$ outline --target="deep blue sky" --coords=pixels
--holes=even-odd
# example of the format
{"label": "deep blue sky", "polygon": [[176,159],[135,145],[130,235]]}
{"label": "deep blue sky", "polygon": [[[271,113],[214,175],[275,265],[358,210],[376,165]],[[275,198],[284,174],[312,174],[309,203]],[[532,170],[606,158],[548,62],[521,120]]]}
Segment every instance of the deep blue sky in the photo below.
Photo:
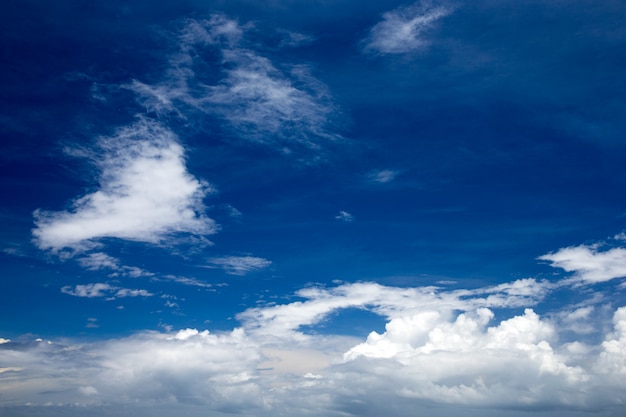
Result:
{"label": "deep blue sky", "polygon": [[619,415],[626,368],[626,193],[626,75],[626,6],[620,1],[365,2],[361,1],[113,1],[101,4],[73,0],[61,2],[10,1],[0,6],[0,192],[4,196],[0,208],[0,406],[7,415],[78,415],[88,407],[89,415],[223,415],[412,415],[423,407],[430,415],[523,415],[549,410],[551,415]]}

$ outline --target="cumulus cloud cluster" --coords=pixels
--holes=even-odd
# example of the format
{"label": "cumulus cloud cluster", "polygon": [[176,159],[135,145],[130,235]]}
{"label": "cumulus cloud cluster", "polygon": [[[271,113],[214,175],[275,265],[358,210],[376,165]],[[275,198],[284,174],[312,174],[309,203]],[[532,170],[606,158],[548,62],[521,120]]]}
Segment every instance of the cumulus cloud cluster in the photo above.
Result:
{"label": "cumulus cloud cluster", "polygon": [[[393,416],[414,416],[415,406],[428,405],[435,415],[456,415],[468,406],[479,415],[495,415],[504,408],[532,411],[574,407],[607,416],[619,408],[626,386],[622,377],[626,371],[626,307],[615,309],[608,331],[594,343],[583,340],[562,341],[559,334],[559,316],[542,317],[532,309],[551,291],[551,284],[529,279],[473,290],[444,290],[434,287],[399,288],[370,283],[347,284],[336,287],[309,287],[295,294],[303,300],[248,309],[239,315],[241,326],[230,331],[214,333],[192,329],[164,333],[143,332],[124,338],[82,344],[69,341],[18,343],[6,340],[0,347],[3,358],[0,389],[4,406],[30,403],[34,407],[52,402],[63,407],[78,404],[97,415],[99,407],[180,407],[191,414],[218,415],[223,412],[247,415],[377,415],[381,410],[380,400],[393,401],[396,406],[387,413]],[[383,333],[372,331],[365,339],[329,334],[306,333],[304,327],[318,324],[347,308],[366,309],[387,318]],[[570,320],[588,322],[589,314],[570,315]],[[93,287],[91,293],[105,289]]]}

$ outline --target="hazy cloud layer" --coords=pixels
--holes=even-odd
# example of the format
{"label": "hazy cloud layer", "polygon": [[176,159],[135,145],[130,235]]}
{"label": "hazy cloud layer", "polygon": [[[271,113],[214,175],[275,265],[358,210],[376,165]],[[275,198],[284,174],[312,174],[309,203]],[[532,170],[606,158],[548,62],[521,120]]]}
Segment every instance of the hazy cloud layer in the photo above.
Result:
{"label": "hazy cloud layer", "polygon": [[[144,332],[125,338],[82,344],[37,341],[27,344],[5,341],[1,346],[3,357],[0,390],[4,405],[43,405],[50,402],[65,407],[79,405],[96,414],[99,406],[124,407],[191,407],[190,411],[214,415],[224,412],[247,415],[332,415],[340,410],[350,415],[375,415],[382,397],[398,405],[387,414],[394,416],[414,416],[415,406],[430,404],[436,416],[470,407],[478,412],[494,415],[504,407],[528,411],[575,407],[605,415],[619,408],[626,385],[622,379],[626,368],[623,352],[626,347],[626,308],[615,309],[608,331],[593,344],[586,340],[560,341],[558,321],[545,319],[528,307],[508,318],[498,319],[495,309],[537,305],[552,286],[532,280],[524,280],[473,290],[444,291],[434,287],[398,288],[369,283],[349,284],[331,288],[317,287],[300,290],[297,295],[306,300],[249,309],[239,315],[242,327],[221,334],[189,329],[169,333]],[[300,327],[318,324],[345,308],[366,309],[388,318],[383,334],[372,330],[365,340],[337,335],[306,334]],[[96,297],[113,290],[105,284],[92,284],[66,290]],[[587,321],[590,315],[582,311],[568,315],[570,320]]]}
{"label": "hazy cloud layer", "polygon": [[179,233],[205,235],[214,233],[217,228],[213,221],[203,215],[203,198],[211,192],[211,187],[188,173],[184,162],[184,149],[173,132],[154,121],[139,119],[135,124],[119,129],[114,136],[101,138],[98,142],[100,153],[93,157],[100,170],[98,190],[75,200],[70,210],[59,212],[35,211],[36,227],[33,231],[35,242],[40,249],[58,252],[66,248],[78,251],[97,247],[101,238],[114,238],[158,244],[165,243],[169,236]]}

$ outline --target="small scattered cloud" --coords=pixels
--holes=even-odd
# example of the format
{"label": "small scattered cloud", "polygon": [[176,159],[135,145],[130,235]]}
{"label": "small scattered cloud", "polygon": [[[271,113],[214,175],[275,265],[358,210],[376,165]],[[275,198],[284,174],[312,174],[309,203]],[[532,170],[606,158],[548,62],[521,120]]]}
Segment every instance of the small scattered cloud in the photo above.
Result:
{"label": "small scattered cloud", "polygon": [[109,276],[125,275],[133,278],[142,277],[149,277],[154,276],[154,274],[137,267],[124,265],[121,265],[120,260],[102,252],[95,252],[76,259],[79,264],[86,269],[94,271],[101,270],[108,270],[115,271]]}
{"label": "small scattered cloud", "polygon": [[354,216],[348,212],[341,210],[338,215],[335,216],[335,219],[346,222],[350,222],[354,221]]}
{"label": "small scattered cloud", "polygon": [[17,247],[5,247],[7,248],[3,248],[1,252],[7,255],[18,257],[25,257],[26,253],[21,249]]}
{"label": "small scattered cloud", "polygon": [[233,275],[245,275],[250,272],[256,271],[270,266],[272,262],[264,258],[249,256],[227,256],[223,257],[216,257],[209,260],[211,264],[223,269],[227,273]]}
{"label": "small scattered cloud", "polygon": [[316,41],[315,37],[311,35],[296,32],[288,31],[280,31],[283,38],[278,46],[283,47],[298,47],[302,46],[309,45]]}
{"label": "small scattered cloud", "polygon": [[89,270],[93,270],[110,269],[117,270],[119,267],[119,260],[110,256],[105,253],[101,252],[92,253],[84,257],[78,258],[77,261],[81,266]]}
{"label": "small scattered cloud", "polygon": [[370,172],[367,176],[368,180],[371,182],[385,184],[383,183],[388,183],[392,181],[396,178],[400,171],[395,170],[385,169],[383,170],[379,170]]}
{"label": "small scattered cloud", "polygon": [[592,284],[611,280],[617,278],[621,278],[626,277],[626,249],[619,247],[614,248],[603,251],[599,249],[599,245],[582,245],[563,248],[555,252],[540,256],[539,260],[549,261],[552,267],[560,268],[566,271],[574,273],[574,279],[584,283]]}
{"label": "small scattered cloud", "polygon": [[372,27],[368,36],[365,40],[364,51],[382,54],[404,54],[424,49],[430,42],[425,33],[434,26],[435,22],[451,13],[452,9],[440,6],[435,7],[426,2],[422,2],[406,7],[396,9],[383,14],[383,20]]}
{"label": "small scattered cloud", "polygon": [[61,288],[61,291],[66,294],[78,297],[93,298],[100,298],[104,297],[111,299],[130,297],[148,297],[153,296],[153,294],[143,289],[134,289],[122,288],[105,283],[92,283],[88,284],[81,284],[73,286],[65,286]]}
{"label": "small scattered cloud", "polygon": [[74,200],[71,211],[45,212],[38,209],[35,213],[36,226],[33,232],[34,240],[38,248],[58,253],[66,248],[78,252],[97,247],[101,238],[114,238],[158,244],[166,244],[169,236],[184,233],[192,235],[208,235],[218,231],[215,222],[204,215],[202,200],[213,190],[209,184],[197,179],[187,172],[184,160],[184,149],[173,132],[156,122],[141,118],[135,124],[119,129],[115,136],[100,138],[98,145],[102,153],[93,157],[100,170],[98,190]]}
{"label": "small scattered cloud", "polygon": [[215,285],[193,278],[173,275],[164,275],[163,279],[176,282],[185,285],[190,286],[194,286],[204,288],[211,288]]}
{"label": "small scattered cloud", "polygon": [[228,204],[224,206],[224,207],[226,211],[231,218],[239,220],[243,217],[243,213],[239,210],[231,205]]}

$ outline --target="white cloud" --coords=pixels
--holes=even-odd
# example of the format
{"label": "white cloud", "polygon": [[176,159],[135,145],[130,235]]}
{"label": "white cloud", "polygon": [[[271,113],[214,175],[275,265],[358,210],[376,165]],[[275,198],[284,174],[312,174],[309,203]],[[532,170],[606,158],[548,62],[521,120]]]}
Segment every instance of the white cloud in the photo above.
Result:
{"label": "white cloud", "polygon": [[[548,410],[554,415],[566,415],[574,409],[602,416],[619,415],[626,390],[626,306],[616,310],[607,333],[595,346],[583,341],[560,341],[560,327],[529,308],[499,317],[501,308],[539,302],[544,293],[533,280],[522,280],[493,287],[447,291],[433,287],[398,288],[369,283],[348,284],[331,288],[307,287],[296,294],[305,300],[256,308],[240,313],[243,327],[219,334],[190,328],[174,332],[142,332],[129,337],[85,343],[3,343],[3,366],[12,372],[0,372],[0,395],[3,404],[70,404],[96,416],[102,403],[114,407],[139,414],[158,409],[161,416],[177,415],[184,409],[186,415],[219,415],[224,412],[259,416],[356,415],[403,417],[413,416],[416,409],[427,406],[432,415],[448,415],[503,416]],[[372,330],[365,340],[333,334],[297,333],[301,326],[320,324],[332,313],[348,307],[367,309],[389,319],[382,334]],[[577,320],[594,316],[590,310],[577,309],[566,314]],[[607,323],[597,323],[601,330]]]}
{"label": "white cloud", "polygon": [[602,344],[602,350],[597,366],[597,370],[604,374],[609,374],[617,377],[626,375],[626,307],[620,307],[615,313],[613,318],[614,332],[608,335],[607,339]]}
{"label": "white cloud", "polygon": [[539,257],[538,259],[552,262],[551,266],[563,269],[568,272],[574,272],[577,280],[590,284],[607,281],[612,279],[626,277],[626,249],[618,247],[603,251],[599,250],[597,245],[581,245],[579,246],[562,248],[556,252],[547,254]]}
{"label": "white cloud", "polygon": [[546,282],[539,282],[533,279],[523,279],[508,283],[472,290],[462,290],[444,291],[434,287],[402,288],[388,287],[373,283],[344,284],[330,289],[317,287],[306,288],[297,292],[298,296],[307,300],[290,304],[248,309],[237,316],[249,331],[259,331],[264,335],[272,338],[306,340],[307,336],[298,330],[301,326],[312,325],[322,320],[334,311],[349,308],[357,308],[368,309],[391,320],[400,317],[407,317],[425,311],[437,311],[442,320],[451,318],[456,310],[465,311],[480,308],[512,308],[536,305],[549,292],[552,285]]}
{"label": "white cloud", "polygon": [[273,263],[267,259],[251,256],[228,256],[224,257],[217,257],[210,259],[210,263],[224,269],[228,274],[235,275],[244,275],[250,272],[262,269],[269,266]]}
{"label": "white cloud", "polygon": [[[170,67],[162,82],[155,85],[135,81],[125,87],[136,93],[139,101],[150,111],[161,113],[175,113],[182,117],[189,111],[201,111],[221,118],[237,137],[272,146],[286,153],[292,152],[294,148],[319,149],[322,141],[333,141],[341,137],[331,132],[331,120],[337,111],[324,85],[309,74],[308,68],[302,65],[290,66],[286,69],[280,69],[267,58],[246,47],[244,39],[247,27],[222,15],[215,15],[205,21],[189,20],[180,37],[180,50],[170,58]],[[193,66],[199,59],[198,48],[211,48],[218,51],[222,58],[222,67],[219,79],[215,84],[208,85],[199,81]]]}
{"label": "white cloud", "polygon": [[166,275],[162,278],[169,280],[185,285],[191,286],[195,286],[205,288],[211,288],[215,285],[193,278],[173,275]]}
{"label": "white cloud", "polygon": [[387,183],[393,181],[399,173],[399,172],[395,170],[386,169],[384,170],[374,171],[368,174],[368,178],[371,182],[380,183]]}
{"label": "white cloud", "polygon": [[365,51],[386,54],[403,54],[422,49],[428,45],[429,41],[425,36],[425,32],[433,27],[435,22],[451,13],[450,8],[440,7],[433,7],[424,2],[391,11],[383,14],[383,20],[374,26],[365,40]]}
{"label": "white cloud", "polygon": [[73,287],[71,286],[64,286],[61,290],[63,293],[79,297],[93,298],[102,297],[106,297],[110,299],[129,297],[135,297],[139,296],[146,297],[152,296],[153,294],[143,289],[132,289],[116,287],[106,283],[91,283],[82,285],[80,284]]}
{"label": "white cloud", "polygon": [[[93,157],[100,170],[98,190],[75,200],[71,210],[59,212],[35,211],[36,227],[33,231],[35,242],[40,249],[58,252],[67,248],[77,251],[97,247],[101,238],[115,238],[159,244],[165,244],[170,236],[180,233],[203,235],[214,233],[218,228],[213,221],[203,215],[203,198],[213,190],[209,185],[195,178],[187,172],[184,159],[184,149],[179,143],[175,134],[158,123],[140,118],[135,124],[120,129],[114,136],[101,138],[98,144],[103,153]],[[86,265],[97,266],[98,259],[86,259]]]}
{"label": "white cloud", "polygon": [[117,270],[119,267],[119,260],[102,252],[98,252],[96,253],[92,253],[84,257],[78,258],[77,261],[80,265],[90,270],[110,269]]}
{"label": "white cloud", "polygon": [[348,212],[341,210],[338,215],[335,216],[335,219],[347,222],[351,222],[354,221],[354,216]]}
{"label": "white cloud", "polygon": [[317,39],[313,36],[296,32],[286,31],[281,31],[283,38],[281,41],[279,46],[284,47],[298,47],[311,44]]}
{"label": "white cloud", "polygon": [[137,267],[131,266],[121,265],[120,260],[102,252],[94,252],[83,257],[77,258],[77,262],[83,267],[89,270],[95,271],[98,270],[110,270],[115,271],[110,275],[120,275],[129,276],[134,278],[141,277],[149,277],[154,276],[154,274]]}

